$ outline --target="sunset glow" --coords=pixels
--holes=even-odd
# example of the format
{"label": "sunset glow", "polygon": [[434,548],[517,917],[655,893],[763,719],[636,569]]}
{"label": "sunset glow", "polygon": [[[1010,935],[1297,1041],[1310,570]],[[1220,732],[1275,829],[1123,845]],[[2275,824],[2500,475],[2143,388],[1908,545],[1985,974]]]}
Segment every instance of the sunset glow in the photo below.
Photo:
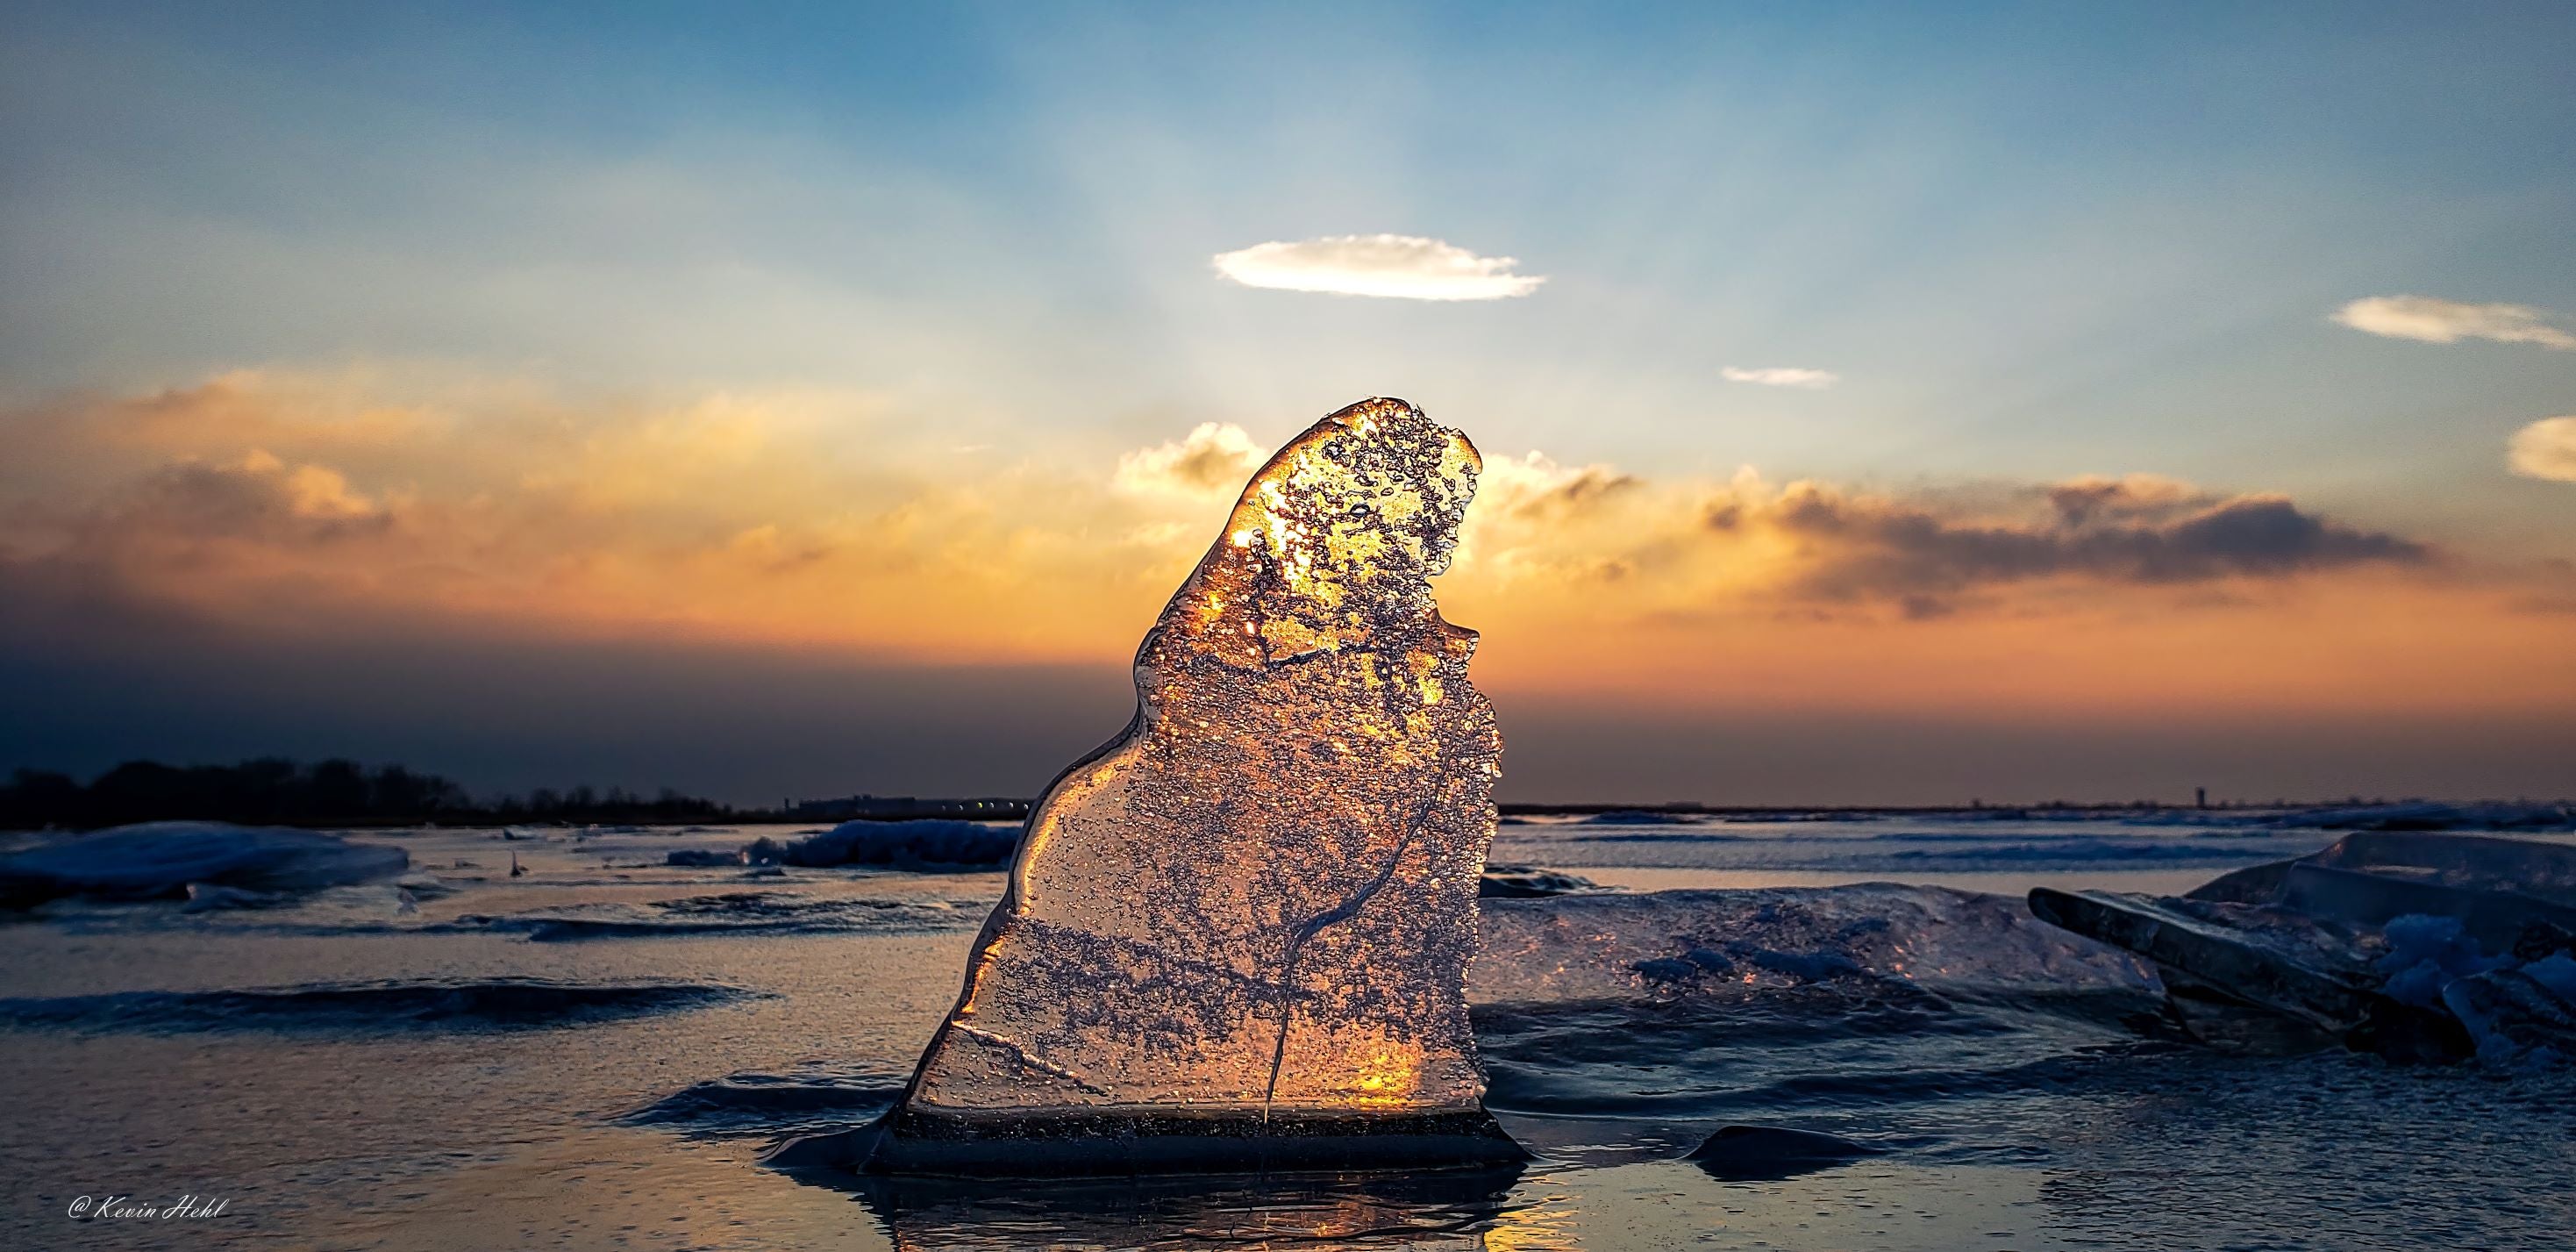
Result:
{"label": "sunset glow", "polygon": [[[2220,764],[2247,764],[2256,789],[2564,790],[2523,725],[2576,703],[2576,504],[2563,417],[2576,403],[2564,184],[2537,66],[2488,62],[2472,84],[2407,58],[2421,34],[2363,23],[2289,83],[2141,28],[1972,39],[1982,70],[1952,78],[1892,21],[1858,43],[1805,45],[1680,15],[1556,44],[1528,76],[1475,73],[1397,35],[1367,52],[1250,16],[1160,34],[1195,86],[1124,72],[1117,22],[1056,18],[908,30],[905,45],[971,88],[880,72],[688,77],[654,44],[549,26],[401,46],[420,99],[371,92],[383,67],[315,30],[300,49],[189,18],[142,38],[62,12],[29,22],[14,51],[10,196],[9,342],[0,356],[0,660],[46,698],[0,744],[31,765],[92,770],[128,756],[234,752],[166,711],[220,702],[261,727],[366,724],[354,694],[246,696],[381,652],[424,676],[375,712],[381,745],[520,784],[549,769],[450,707],[445,654],[629,656],[723,692],[761,672],[818,694],[851,671],[978,687],[1041,671],[1112,698],[1050,704],[1040,745],[994,753],[753,774],[692,758],[680,719],[633,779],[723,792],[1032,788],[1045,760],[1114,728],[1124,654],[1271,447],[1352,395],[1402,394],[1479,442],[1485,486],[1440,596],[1485,635],[1477,674],[1535,744],[1631,713],[1698,727],[1774,716],[2088,739],[2096,784],[2173,795]],[[2134,736],[2182,743],[2213,717],[2282,725],[2431,716],[2493,729],[2402,781],[2310,754],[2143,763]],[[475,93],[476,63],[669,80],[608,130],[595,118]],[[2224,146],[2067,81],[2015,77],[2023,61],[2187,79]],[[1294,125],[1170,102],[1291,95],[1331,74],[1423,88]],[[1696,759],[1663,740],[1649,787],[1715,802],[1745,794],[1717,748]],[[926,742],[921,699],[852,692],[870,743]],[[1509,170],[1425,165],[1412,145],[1467,134],[1523,155]],[[2007,769],[1918,799],[2062,784]],[[2400,100],[2419,112],[2385,148],[2319,139],[2388,128]],[[2377,197],[2395,171],[2431,169],[2423,204]],[[1632,90],[1538,96],[1497,83],[1602,81]],[[952,747],[977,741],[967,699],[937,714]],[[701,31],[711,65],[768,56]],[[489,689],[496,706],[542,698],[543,679]],[[1543,756],[1506,786],[1556,793]],[[205,98],[239,101],[241,129],[215,129]],[[1797,774],[1832,799],[1830,753]],[[599,739],[554,767],[622,759]],[[2245,47],[2292,36],[2249,19]]]}

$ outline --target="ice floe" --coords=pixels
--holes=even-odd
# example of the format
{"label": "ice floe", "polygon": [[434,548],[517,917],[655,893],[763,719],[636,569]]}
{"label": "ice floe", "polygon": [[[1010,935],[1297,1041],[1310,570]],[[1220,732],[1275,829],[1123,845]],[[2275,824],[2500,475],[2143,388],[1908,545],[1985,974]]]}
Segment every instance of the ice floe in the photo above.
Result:
{"label": "ice floe", "polygon": [[870,866],[925,870],[994,870],[1006,865],[1017,847],[1020,831],[1016,826],[998,826],[948,819],[917,819],[900,821],[853,820],[823,832],[791,840],[762,838],[745,847],[741,857],[750,864],[779,864],[808,867]]}
{"label": "ice floe", "polygon": [[1714,1176],[1731,1181],[1778,1180],[1883,1153],[1885,1149],[1831,1134],[1798,1129],[1730,1124],[1717,1130],[1685,1157]]}
{"label": "ice floe", "polygon": [[1602,890],[1596,883],[1579,875],[1527,865],[1487,864],[1481,878],[1478,892],[1479,898],[1539,898]]}
{"label": "ice floe", "polygon": [[2528,839],[2375,830],[2358,832],[2311,856],[2232,872],[2178,898],[2038,888],[2029,895],[2033,913],[2061,927],[2135,952],[2157,963],[2173,1017],[2204,1042],[2275,1051],[2340,1044],[2402,1060],[2476,1059],[2504,1066],[2547,1064],[2576,1054],[2576,987],[2560,976],[2576,946],[2576,846]]}
{"label": "ice floe", "polygon": [[23,906],[65,896],[86,895],[114,898],[187,898],[191,883],[249,892],[290,893],[396,877],[408,869],[409,855],[398,847],[350,841],[339,836],[292,828],[241,826],[217,822],[168,821],[126,826],[62,838],[0,860],[0,903]]}
{"label": "ice floe", "polygon": [[2148,967],[2129,955],[2038,923],[2009,897],[1935,887],[1875,883],[1841,887],[1586,894],[1531,900],[1487,900],[1481,912],[1482,951],[1469,970],[1469,996],[1480,1003],[1731,996],[1845,977],[1872,978],[1935,987],[2141,988],[2154,985]]}

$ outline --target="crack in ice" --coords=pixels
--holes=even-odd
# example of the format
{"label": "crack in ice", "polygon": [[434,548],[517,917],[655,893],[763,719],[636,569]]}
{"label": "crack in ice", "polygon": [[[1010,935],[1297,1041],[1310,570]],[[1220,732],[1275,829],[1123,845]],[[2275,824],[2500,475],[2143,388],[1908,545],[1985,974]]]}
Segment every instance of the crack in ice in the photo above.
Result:
{"label": "crack in ice", "polygon": [[1114,1096],[1113,1092],[1089,1081],[1072,1071],[1043,1059],[1015,1041],[963,1022],[952,1022],[951,1028],[991,1047],[1006,1051],[1019,1063],[1029,1068],[1063,1079],[1097,1095]]}
{"label": "crack in ice", "polygon": [[1279,1026],[1263,1100],[1263,1125],[1269,1122],[1284,1061],[1286,1045],[1296,1006],[1295,969],[1307,943],[1325,928],[1354,917],[1360,908],[1392,879],[1412,841],[1410,831],[1427,819],[1432,805],[1426,802],[1405,828],[1406,832],[1380,871],[1349,898],[1308,920],[1293,932],[1285,952],[1279,985],[1282,991]]}

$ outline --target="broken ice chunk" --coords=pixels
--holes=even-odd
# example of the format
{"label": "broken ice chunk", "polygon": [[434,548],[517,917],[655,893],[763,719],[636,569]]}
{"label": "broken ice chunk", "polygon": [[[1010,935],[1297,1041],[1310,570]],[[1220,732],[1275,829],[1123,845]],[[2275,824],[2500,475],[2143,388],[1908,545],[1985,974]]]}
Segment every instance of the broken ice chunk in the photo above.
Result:
{"label": "broken ice chunk", "polygon": [[1487,900],[1479,920],[1484,947],[1470,970],[1471,998],[1480,1004],[1537,1004],[1750,996],[1781,987],[1875,979],[1941,989],[2150,990],[2155,985],[2148,967],[2135,957],[2039,923],[2018,900],[1944,888],[1875,883],[1833,887],[1576,894],[1552,898]]}
{"label": "broken ice chunk", "polygon": [[2158,964],[2175,1017],[2203,1040],[2275,1050],[2336,1042],[2406,1060],[2476,1055],[2483,1062],[2514,1063],[2576,1051],[2576,1016],[2542,976],[2576,944],[2576,847],[2530,840],[2376,831],[2354,834],[2307,858],[2235,871],[2178,898],[2154,899],[2036,889],[2030,896],[2031,911],[2047,921],[2147,956]]}
{"label": "broken ice chunk", "polygon": [[2374,970],[2387,977],[2382,989],[2390,997],[2426,1008],[2437,1006],[2442,989],[2452,981],[2512,964],[2512,957],[2484,955],[2476,941],[2463,936],[2464,925],[2457,917],[2418,915],[2399,916],[2388,923],[2383,932],[2389,950],[2374,962]]}
{"label": "broken ice chunk", "polygon": [[1595,882],[1577,875],[1534,866],[1488,864],[1485,869],[1478,892],[1480,898],[1540,898],[1603,890]]}
{"label": "broken ice chunk", "polygon": [[963,992],[869,1154],[876,1169],[1015,1172],[1471,1162],[1520,1155],[1484,1113],[1464,992],[1480,874],[1493,831],[1500,742],[1489,705],[1467,680],[1476,634],[1441,620],[1427,582],[1447,566],[1481,463],[1469,441],[1399,400],[1373,399],[1329,415],[1287,445],[1250,480],[1217,540],[1147,634],[1134,662],[1139,704],[1128,730],[1060,775],[1031,813],[1005,895],[972,953]]}
{"label": "broken ice chunk", "polygon": [[2576,1053],[2576,960],[2561,952],[2514,968],[2492,969],[2448,982],[2440,989],[2441,1002],[2469,1029],[2481,1062],[2502,1067],[2522,1067],[2562,1060]]}
{"label": "broken ice chunk", "polygon": [[2237,927],[2190,913],[2174,902],[2095,891],[2070,892],[2035,887],[2028,898],[2032,912],[2047,922],[2149,957],[2165,972],[2169,992],[2180,998],[2217,998],[2268,1011],[2311,1029],[2320,1040],[2360,1034],[2411,1056],[2437,1057],[2467,1050],[2458,1028],[2442,1015],[2387,997],[2355,959],[2335,960],[2331,941],[2300,933],[2287,941],[2252,927]]}
{"label": "broken ice chunk", "polygon": [[736,859],[756,865],[779,864],[808,867],[871,866],[925,870],[995,870],[1010,860],[1020,832],[973,822],[945,819],[886,821],[862,819],[845,822],[829,830],[785,842],[765,837],[743,847]]}
{"label": "broken ice chunk", "polygon": [[0,904],[24,906],[71,894],[130,899],[186,897],[194,886],[269,893],[295,893],[395,877],[408,869],[409,855],[398,847],[353,842],[333,835],[291,828],[237,826],[219,822],[167,821],[125,826],[64,838],[0,860]]}
{"label": "broken ice chunk", "polygon": [[1788,1128],[1728,1124],[1710,1135],[1702,1144],[1685,1157],[1718,1178],[1733,1181],[1776,1181],[1824,1169],[1847,1162],[1884,1153],[1886,1149],[1825,1133]]}
{"label": "broken ice chunk", "polygon": [[2500,901],[2456,893],[2510,893],[2518,899],[2509,903],[2533,916],[2576,917],[2576,846],[2528,839],[2398,832],[2357,832],[2306,858],[2251,867],[2228,874],[2188,893],[2191,898],[2245,902],[2294,902],[2306,910],[2376,924],[2403,913],[2446,915],[2458,910],[2491,911]]}

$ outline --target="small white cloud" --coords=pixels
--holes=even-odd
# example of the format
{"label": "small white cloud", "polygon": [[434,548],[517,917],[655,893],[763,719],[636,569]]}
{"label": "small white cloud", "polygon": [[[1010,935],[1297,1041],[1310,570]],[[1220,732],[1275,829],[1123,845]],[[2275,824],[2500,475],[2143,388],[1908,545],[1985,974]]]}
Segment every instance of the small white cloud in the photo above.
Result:
{"label": "small white cloud", "polygon": [[2331,316],[2334,322],[2375,335],[2444,344],[2468,338],[2507,343],[2530,343],[2561,350],[2576,350],[2576,335],[2548,323],[2549,311],[2515,304],[2469,304],[2422,296],[2403,295],[2364,298],[2347,304]]}
{"label": "small white cloud", "polygon": [[1270,241],[1213,257],[1216,270],[1227,279],[1255,288],[1439,301],[1489,300],[1525,296],[1546,281],[1545,277],[1511,273],[1519,261],[1510,257],[1484,257],[1437,239],[1389,234],[1326,237],[1295,242]]}
{"label": "small white cloud", "polygon": [[1122,455],[1112,480],[1114,489],[1128,495],[1174,494],[1196,496],[1239,488],[1266,459],[1266,453],[1241,427],[1231,424],[1201,423],[1184,439],[1132,451]]}
{"label": "small white cloud", "polygon": [[2509,441],[2509,467],[2515,474],[2545,480],[2576,482],[2576,416],[2560,416],[2535,421],[2516,432]]}
{"label": "small white cloud", "polygon": [[1808,389],[1824,389],[1835,385],[1840,377],[1832,372],[1817,369],[1785,367],[1748,368],[1729,366],[1722,369],[1722,376],[1729,381],[1766,386]]}

